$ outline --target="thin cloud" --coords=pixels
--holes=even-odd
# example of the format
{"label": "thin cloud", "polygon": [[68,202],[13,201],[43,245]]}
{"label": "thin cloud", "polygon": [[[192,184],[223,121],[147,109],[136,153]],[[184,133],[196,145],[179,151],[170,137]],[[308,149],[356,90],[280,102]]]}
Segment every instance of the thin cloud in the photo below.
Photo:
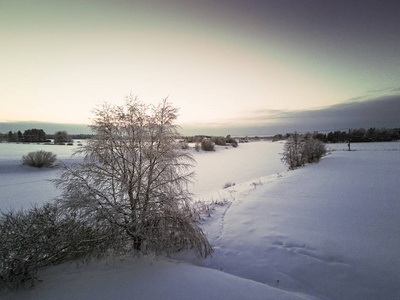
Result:
{"label": "thin cloud", "polygon": [[345,102],[363,101],[370,100],[375,100],[379,98],[383,98],[389,96],[397,95],[400,91],[400,87],[390,87],[388,88],[376,89],[367,91],[365,94],[357,97],[351,98]]}
{"label": "thin cloud", "polygon": [[390,91],[398,93],[399,91],[400,93],[400,87],[396,87],[398,88],[394,88]]}
{"label": "thin cloud", "polygon": [[373,100],[345,103],[331,106],[324,109],[293,112],[289,112],[280,118],[281,122],[300,129],[315,130],[341,128],[378,127],[400,127],[400,95],[377,98]]}
{"label": "thin cloud", "polygon": [[248,110],[243,117],[223,121],[217,124],[204,124],[200,128],[195,124],[189,127],[193,133],[196,129],[213,134],[225,134],[230,133],[240,135],[269,135],[297,131],[301,132],[314,131],[318,131],[322,132],[326,131],[345,130],[352,128],[368,128],[372,127],[381,128],[383,127],[394,128],[400,127],[400,95],[395,95],[376,98],[372,100],[347,102],[319,109],[298,111],[293,111],[262,109],[254,110],[252,115]]}

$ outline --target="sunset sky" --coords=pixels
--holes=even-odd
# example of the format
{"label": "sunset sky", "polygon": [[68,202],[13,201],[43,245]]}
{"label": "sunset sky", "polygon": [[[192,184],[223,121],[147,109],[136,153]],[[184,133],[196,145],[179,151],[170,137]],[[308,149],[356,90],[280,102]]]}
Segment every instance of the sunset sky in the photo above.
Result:
{"label": "sunset sky", "polygon": [[0,0],[0,122],[32,121],[87,124],[95,104],[104,101],[122,103],[125,95],[132,93],[145,102],[156,103],[168,96],[173,105],[180,108],[179,123],[183,126],[253,126],[262,119],[262,123],[274,122],[274,116],[283,112],[314,110],[333,105],[400,94],[400,4],[399,0],[383,1],[263,0],[215,0],[85,1],[40,1]]}

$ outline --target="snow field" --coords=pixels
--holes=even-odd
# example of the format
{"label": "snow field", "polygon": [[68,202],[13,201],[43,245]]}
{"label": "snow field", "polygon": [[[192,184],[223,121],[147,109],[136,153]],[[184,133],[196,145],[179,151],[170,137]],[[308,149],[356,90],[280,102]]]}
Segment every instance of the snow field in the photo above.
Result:
{"label": "snow field", "polygon": [[[196,160],[197,183],[190,190],[196,194],[194,201],[205,209],[199,222],[215,249],[213,255],[205,260],[194,257],[192,253],[179,253],[169,259],[146,256],[93,262],[87,265],[64,264],[43,270],[38,275],[44,281],[32,290],[4,295],[5,299],[243,299],[400,299],[400,261],[397,254],[400,247],[400,187],[398,183],[400,176],[400,143],[351,144],[352,151],[346,151],[347,144],[330,145],[333,151],[319,163],[288,172],[280,161],[283,143],[259,142],[244,144],[235,149],[218,148],[215,153],[193,152]],[[19,166],[16,158],[0,159],[0,208],[27,206],[49,200],[49,195],[56,192],[53,187],[42,185],[44,181],[58,176],[57,170],[34,170]],[[233,187],[222,189],[225,182],[235,182]],[[21,186],[32,192],[22,193]],[[10,197],[20,202],[9,202]]]}
{"label": "snow field", "polygon": [[[398,165],[400,158],[399,143],[386,143],[384,144],[357,144],[352,146],[356,151],[334,151],[320,162],[282,175],[268,183],[254,187],[248,184],[248,190],[232,192],[230,196],[231,201],[218,208],[218,213],[205,222],[203,226],[216,250],[212,257],[205,260],[191,260],[195,263],[290,291],[294,291],[315,296],[321,299],[400,299],[400,262],[397,257],[400,246],[400,204],[399,200],[400,190],[398,183],[400,172]],[[333,150],[341,150],[339,145],[332,145]]]}
{"label": "snow field", "polygon": [[29,208],[33,205],[41,205],[46,202],[50,201],[60,194],[49,180],[57,178],[59,171],[57,168],[42,168],[40,169],[22,165],[22,156],[26,155],[30,152],[41,150],[48,151],[57,154],[57,160],[67,163],[71,163],[81,160],[79,156],[71,158],[71,156],[78,146],[31,144],[0,143],[0,210],[6,211],[12,209],[16,210]]}

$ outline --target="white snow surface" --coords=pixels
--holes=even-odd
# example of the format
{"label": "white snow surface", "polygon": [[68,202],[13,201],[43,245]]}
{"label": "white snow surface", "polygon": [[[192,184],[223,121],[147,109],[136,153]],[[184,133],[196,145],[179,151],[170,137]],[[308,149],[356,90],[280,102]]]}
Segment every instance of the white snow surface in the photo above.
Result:
{"label": "white snow surface", "polygon": [[[346,151],[347,144],[328,145],[333,151],[320,162],[289,172],[280,161],[283,142],[254,142],[227,149],[219,147],[216,152],[207,153],[191,150],[196,160],[197,182],[189,188],[195,195],[196,205],[205,209],[199,222],[215,249],[213,255],[205,259],[196,258],[192,252],[177,253],[170,258],[148,256],[110,258],[85,264],[66,263],[39,271],[38,277],[43,280],[33,289],[14,293],[2,292],[1,299],[269,299],[400,299],[400,260],[397,255],[400,248],[400,143],[351,144],[352,151]],[[56,178],[60,171],[56,169],[35,169],[20,165],[22,156],[31,151],[41,149],[57,153],[59,159],[71,163],[82,158],[69,158],[74,147],[6,144],[0,145],[0,210],[25,208],[48,201],[60,193],[46,180]],[[231,188],[221,189],[226,182],[236,183]]]}

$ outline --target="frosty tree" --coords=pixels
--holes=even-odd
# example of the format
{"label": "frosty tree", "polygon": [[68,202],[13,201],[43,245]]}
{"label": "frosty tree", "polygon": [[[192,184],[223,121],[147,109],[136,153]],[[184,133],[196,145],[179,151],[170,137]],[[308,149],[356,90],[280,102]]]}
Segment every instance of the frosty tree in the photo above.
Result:
{"label": "frosty tree", "polygon": [[85,220],[99,230],[112,228],[111,232],[120,236],[121,246],[141,251],[170,252],[193,246],[200,255],[206,256],[212,251],[211,247],[202,231],[195,222],[189,203],[191,196],[187,189],[187,184],[193,176],[191,169],[194,161],[190,154],[181,150],[175,138],[178,136],[177,127],[174,123],[177,117],[177,110],[165,99],[157,106],[147,105],[132,96],[127,96],[124,106],[106,104],[95,110],[91,128],[96,135],[80,151],[85,155],[83,163],[64,167],[63,174],[55,184],[64,191],[58,201],[62,209]]}

